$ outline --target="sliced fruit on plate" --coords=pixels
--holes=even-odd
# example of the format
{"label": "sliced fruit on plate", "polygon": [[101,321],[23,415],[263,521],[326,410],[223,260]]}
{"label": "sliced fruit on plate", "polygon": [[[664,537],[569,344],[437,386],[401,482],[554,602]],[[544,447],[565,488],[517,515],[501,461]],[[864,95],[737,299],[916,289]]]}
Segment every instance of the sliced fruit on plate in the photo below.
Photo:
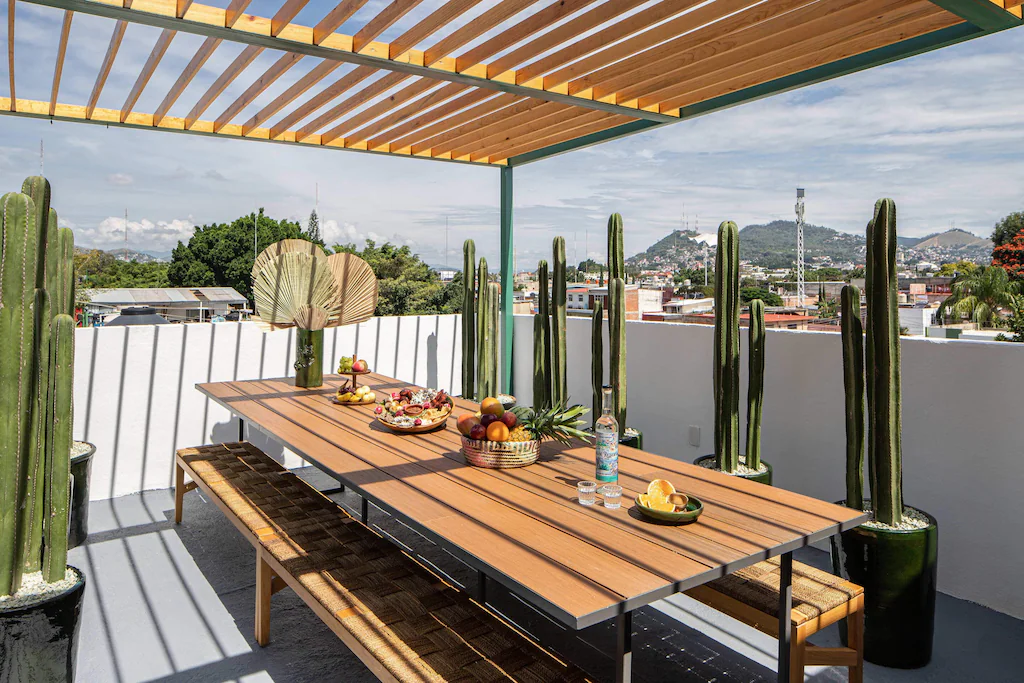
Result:
{"label": "sliced fruit on plate", "polygon": [[638,497],[640,504],[647,507],[650,507],[650,499],[647,493],[641,493]]}
{"label": "sliced fruit on plate", "polygon": [[654,510],[666,512],[676,512],[675,505],[665,500],[658,499],[656,500],[650,500],[650,503],[647,507]]}
{"label": "sliced fruit on plate", "polygon": [[649,483],[648,490],[648,495],[652,500],[656,498],[662,501],[666,501],[669,495],[675,492],[675,488],[669,481],[662,479],[655,479]]}

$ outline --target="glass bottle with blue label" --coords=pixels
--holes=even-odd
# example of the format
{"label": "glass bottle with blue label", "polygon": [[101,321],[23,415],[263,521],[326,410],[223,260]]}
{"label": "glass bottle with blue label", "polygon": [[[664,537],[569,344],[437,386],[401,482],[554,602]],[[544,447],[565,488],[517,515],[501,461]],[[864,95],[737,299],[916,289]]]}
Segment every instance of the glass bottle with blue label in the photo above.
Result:
{"label": "glass bottle with blue label", "polygon": [[612,389],[609,385],[602,388],[603,399],[602,414],[596,422],[595,429],[596,457],[596,480],[599,484],[604,483],[618,483],[618,462],[619,426],[615,418],[612,414],[613,408]]}

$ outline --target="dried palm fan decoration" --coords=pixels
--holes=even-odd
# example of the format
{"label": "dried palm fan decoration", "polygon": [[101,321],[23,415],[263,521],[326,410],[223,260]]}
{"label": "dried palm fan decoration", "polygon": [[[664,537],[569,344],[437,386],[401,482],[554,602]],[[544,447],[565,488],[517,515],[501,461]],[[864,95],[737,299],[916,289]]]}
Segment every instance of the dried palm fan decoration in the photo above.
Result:
{"label": "dried palm fan decoration", "polygon": [[378,283],[371,267],[363,260],[351,253],[336,253],[326,258],[338,289],[338,311],[335,318],[331,320],[331,325],[344,325],[360,323],[373,317],[378,299]]}
{"label": "dried palm fan decoration", "polygon": [[259,320],[273,328],[296,327],[296,385],[302,387],[317,387],[322,385],[323,346],[323,328],[362,322],[373,316],[377,299],[377,282],[372,270],[366,262],[352,254],[335,254],[328,257],[318,245],[304,240],[288,239],[271,245],[256,258],[253,270],[253,295]]}

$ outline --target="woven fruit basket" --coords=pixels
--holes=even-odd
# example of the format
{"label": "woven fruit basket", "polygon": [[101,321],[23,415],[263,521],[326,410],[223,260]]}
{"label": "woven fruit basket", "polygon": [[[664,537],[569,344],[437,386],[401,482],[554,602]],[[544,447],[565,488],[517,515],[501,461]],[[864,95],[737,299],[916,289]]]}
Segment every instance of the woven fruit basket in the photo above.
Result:
{"label": "woven fruit basket", "polygon": [[484,440],[474,440],[462,435],[462,451],[468,463],[477,467],[503,469],[515,468],[530,465],[536,462],[539,455],[541,441],[537,440],[512,442],[500,442]]}

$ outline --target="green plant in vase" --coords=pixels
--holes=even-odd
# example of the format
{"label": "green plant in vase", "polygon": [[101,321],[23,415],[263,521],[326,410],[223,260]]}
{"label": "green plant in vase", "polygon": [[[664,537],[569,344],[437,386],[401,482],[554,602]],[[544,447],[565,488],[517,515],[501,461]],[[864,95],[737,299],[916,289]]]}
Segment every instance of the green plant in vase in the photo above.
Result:
{"label": "green plant in vase", "polygon": [[[937,576],[938,529],[936,519],[927,513],[904,505],[902,488],[901,397],[901,359],[896,258],[896,205],[891,199],[878,200],[868,229],[865,281],[866,319],[862,326],[860,318],[860,292],[853,286],[844,287],[841,295],[843,371],[846,406],[846,505],[872,513],[871,521],[831,539],[833,571],[865,588],[865,660],[898,668],[919,668],[931,661]],[[864,467],[865,439],[870,499],[864,496]],[[867,394],[866,433],[864,427],[864,390]]]}
{"label": "green plant in vase", "polygon": [[73,234],[69,228],[59,229],[56,212],[50,208],[50,185],[43,177],[27,178],[21,192],[2,196],[0,275],[0,443],[0,599],[0,680],[69,681],[73,676],[77,628],[85,580],[83,573],[67,564],[73,410],[74,344],[75,325],[74,312]]}
{"label": "green plant in vase", "polygon": [[269,246],[257,257],[253,270],[253,297],[260,320],[274,329],[296,327],[296,339],[294,369],[296,373],[296,387],[315,388],[323,385],[323,341],[325,328],[362,322],[373,316],[378,296],[377,281],[369,264],[351,253],[339,253],[328,256],[316,245],[302,240],[285,240]]}

